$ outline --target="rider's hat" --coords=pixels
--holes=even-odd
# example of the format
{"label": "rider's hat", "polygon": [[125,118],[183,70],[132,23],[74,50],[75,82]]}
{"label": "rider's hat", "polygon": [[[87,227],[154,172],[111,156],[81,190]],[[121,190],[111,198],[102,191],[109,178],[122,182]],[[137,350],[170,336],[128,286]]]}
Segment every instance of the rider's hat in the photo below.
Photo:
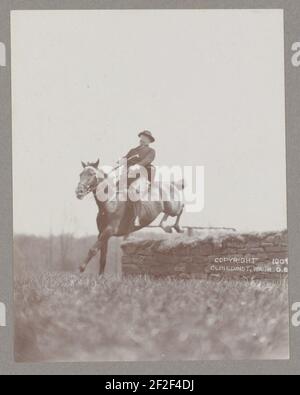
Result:
{"label": "rider's hat", "polygon": [[152,143],[155,142],[155,139],[150,131],[146,130],[144,131],[141,132],[141,134],[140,132],[138,136],[141,137],[143,135],[147,137],[151,140]]}

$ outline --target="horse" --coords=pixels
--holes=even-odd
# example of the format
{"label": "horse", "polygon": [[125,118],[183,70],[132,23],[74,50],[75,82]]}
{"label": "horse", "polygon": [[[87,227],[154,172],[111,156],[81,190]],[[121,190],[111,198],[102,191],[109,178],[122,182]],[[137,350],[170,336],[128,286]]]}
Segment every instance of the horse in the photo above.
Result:
{"label": "horse", "polygon": [[[184,210],[184,206],[182,199],[178,199],[178,192],[184,190],[184,182],[170,182],[168,187],[170,188],[172,196],[169,198],[155,201],[139,202],[140,211],[139,216],[140,222],[140,226],[136,226],[135,222],[136,216],[136,210],[133,202],[128,199],[120,199],[118,192],[113,200],[108,198],[105,202],[99,199],[99,189],[103,188],[104,183],[108,181],[109,175],[99,168],[100,160],[96,162],[82,163],[83,170],[80,174],[80,180],[75,192],[78,199],[83,200],[88,194],[93,194],[98,210],[96,222],[99,233],[98,239],[89,251],[86,258],[79,269],[82,274],[85,271],[90,261],[94,257],[101,251],[99,276],[104,274],[106,264],[109,239],[114,236],[127,238],[132,233],[149,226],[160,214],[164,214],[159,226],[167,233],[172,233],[173,229],[179,233],[184,233],[179,224]],[[165,226],[165,223],[169,217],[176,217],[176,223],[172,226]],[[158,188],[162,188],[161,184]]]}

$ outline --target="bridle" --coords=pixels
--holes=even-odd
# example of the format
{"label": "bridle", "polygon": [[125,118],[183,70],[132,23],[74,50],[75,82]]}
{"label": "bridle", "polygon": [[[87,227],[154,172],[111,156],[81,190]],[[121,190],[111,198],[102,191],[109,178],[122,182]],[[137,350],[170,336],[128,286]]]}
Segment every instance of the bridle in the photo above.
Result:
{"label": "bridle", "polygon": [[95,193],[100,183],[107,177],[105,173],[101,170],[102,174],[103,172],[103,176],[104,177],[100,176],[100,170],[95,168],[96,167],[89,166],[84,169],[92,169],[95,173],[96,178],[96,182],[91,184],[92,185],[87,186],[84,184],[80,182],[78,186],[84,188],[86,195],[90,193]]}

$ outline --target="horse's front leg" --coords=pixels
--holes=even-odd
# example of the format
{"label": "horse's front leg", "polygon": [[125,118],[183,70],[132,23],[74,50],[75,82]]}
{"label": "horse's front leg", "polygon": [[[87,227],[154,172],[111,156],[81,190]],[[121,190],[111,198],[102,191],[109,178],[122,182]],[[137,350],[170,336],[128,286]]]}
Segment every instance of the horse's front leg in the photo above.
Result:
{"label": "horse's front leg", "polygon": [[100,268],[99,275],[103,275],[104,274],[107,260],[107,256],[109,239],[113,236],[113,230],[111,227],[107,227],[101,235],[100,238],[100,244],[101,253],[100,260]]}
{"label": "horse's front leg", "polygon": [[104,274],[107,260],[108,244],[109,240],[107,239],[103,240],[102,240],[101,244],[101,248],[100,265],[100,269],[99,274],[100,276]]}
{"label": "horse's front leg", "polygon": [[92,258],[96,256],[100,249],[101,250],[100,267],[100,274],[103,274],[105,269],[108,246],[108,243],[110,238],[113,234],[113,230],[111,227],[107,227],[100,235],[97,241],[89,251],[88,255],[84,262],[80,267],[80,272],[83,273],[86,269],[88,265]]}
{"label": "horse's front leg", "polygon": [[87,257],[82,264],[79,269],[81,273],[85,272],[86,269],[89,263],[92,259],[92,258],[96,256],[99,251],[101,247],[101,235],[100,235],[97,241],[89,251]]}
{"label": "horse's front leg", "polygon": [[105,273],[105,268],[106,264],[108,247],[109,240],[113,235],[113,229],[110,227],[106,229],[101,236],[100,240],[101,244],[101,249],[100,266],[100,270],[99,274],[100,276]]}

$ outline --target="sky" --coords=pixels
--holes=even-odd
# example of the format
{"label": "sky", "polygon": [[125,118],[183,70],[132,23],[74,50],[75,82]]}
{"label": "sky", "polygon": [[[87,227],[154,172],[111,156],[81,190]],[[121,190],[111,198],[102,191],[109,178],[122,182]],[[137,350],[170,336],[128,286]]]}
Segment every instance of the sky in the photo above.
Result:
{"label": "sky", "polygon": [[156,138],[156,165],[205,166],[205,206],[201,212],[183,215],[182,225],[233,227],[243,231],[277,230],[286,228],[286,186],[283,10],[108,10],[104,11],[13,11],[12,16],[12,86],[13,132],[14,218],[14,232],[42,235],[70,232],[78,236],[96,233],[96,207],[92,197],[80,202],[74,197],[81,170],[81,161],[94,161],[99,158],[102,165],[110,165],[138,144],[137,134],[144,129],[151,130]]}

